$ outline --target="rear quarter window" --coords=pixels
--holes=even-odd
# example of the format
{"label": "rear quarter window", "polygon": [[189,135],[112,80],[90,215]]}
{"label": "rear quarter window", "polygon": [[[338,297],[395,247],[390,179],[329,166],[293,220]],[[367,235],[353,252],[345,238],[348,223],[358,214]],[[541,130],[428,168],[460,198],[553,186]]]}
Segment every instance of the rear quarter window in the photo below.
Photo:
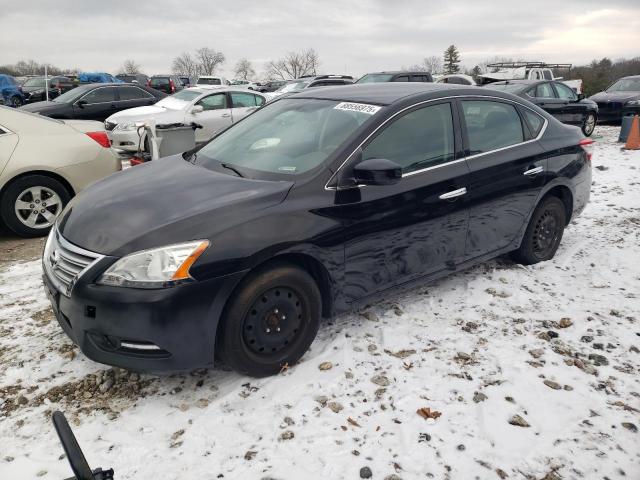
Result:
{"label": "rear quarter window", "polygon": [[532,135],[532,138],[536,138],[540,133],[544,124],[544,120],[541,116],[526,108],[524,108],[523,111],[525,120],[528,125]]}

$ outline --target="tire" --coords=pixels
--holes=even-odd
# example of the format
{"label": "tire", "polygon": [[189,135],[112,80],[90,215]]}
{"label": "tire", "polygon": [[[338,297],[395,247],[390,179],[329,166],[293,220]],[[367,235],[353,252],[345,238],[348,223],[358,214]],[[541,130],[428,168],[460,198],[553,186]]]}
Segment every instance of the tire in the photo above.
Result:
{"label": "tire", "polygon": [[321,294],[315,281],[309,274],[290,264],[279,264],[266,269],[261,269],[251,273],[242,282],[227,305],[216,339],[216,349],[220,358],[237,372],[255,377],[263,377],[278,374],[285,365],[293,366],[308,349],[317,334],[321,317]]}
{"label": "tire", "polygon": [[591,136],[595,128],[597,120],[596,114],[592,112],[588,112],[582,124],[581,129],[584,135],[588,137]]}
{"label": "tire", "polygon": [[13,96],[10,100],[10,105],[15,108],[18,108],[22,106],[23,104],[23,102],[21,98],[17,96]]}
{"label": "tire", "polygon": [[554,196],[549,196],[541,201],[541,202],[536,208],[531,218],[519,249],[511,253],[514,260],[525,265],[529,265],[548,260],[553,258],[560,244],[566,223],[566,213],[564,203],[558,198]]}
{"label": "tire", "polygon": [[43,175],[27,175],[11,182],[6,188],[0,199],[0,216],[7,227],[17,235],[25,237],[32,237],[43,236],[47,234],[58,216],[62,211],[71,198],[71,194],[59,180]]}

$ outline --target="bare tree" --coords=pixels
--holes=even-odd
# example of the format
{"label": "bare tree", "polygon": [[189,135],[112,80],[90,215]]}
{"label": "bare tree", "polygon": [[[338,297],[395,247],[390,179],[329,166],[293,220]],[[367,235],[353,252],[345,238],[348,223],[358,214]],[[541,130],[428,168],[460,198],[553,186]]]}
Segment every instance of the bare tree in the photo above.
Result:
{"label": "bare tree", "polygon": [[195,56],[199,69],[199,73],[203,75],[212,75],[218,66],[225,62],[225,55],[221,52],[219,52],[207,47],[204,47],[197,50]]}
{"label": "bare tree", "polygon": [[234,71],[236,78],[244,80],[255,77],[256,73],[251,62],[246,58],[241,58],[236,64]]}
{"label": "bare tree", "polygon": [[308,75],[316,75],[320,64],[319,56],[313,48],[297,52],[289,52],[284,58],[274,61],[267,62],[265,66],[267,78],[278,78],[284,80],[293,79]]}
{"label": "bare tree", "polygon": [[135,62],[135,61],[131,59],[126,59],[121,69],[121,73],[127,74],[128,75],[132,75],[139,74],[141,69],[140,65]]}
{"label": "bare tree", "polygon": [[179,56],[175,58],[172,62],[172,71],[177,74],[192,77],[198,76],[199,72],[199,67],[195,59],[188,52],[184,52]]}
{"label": "bare tree", "polygon": [[[414,71],[421,71],[428,72],[434,74],[442,71],[442,62],[440,58],[435,56],[431,56],[429,57],[425,57],[421,63],[412,66],[407,70]],[[408,69],[402,68],[403,71]]]}

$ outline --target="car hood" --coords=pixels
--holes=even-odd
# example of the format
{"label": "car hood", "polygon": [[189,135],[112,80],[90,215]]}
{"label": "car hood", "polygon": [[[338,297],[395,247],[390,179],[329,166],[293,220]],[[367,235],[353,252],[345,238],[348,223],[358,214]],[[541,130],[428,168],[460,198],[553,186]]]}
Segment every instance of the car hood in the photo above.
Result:
{"label": "car hood", "polygon": [[151,119],[160,119],[172,122],[174,121],[181,122],[184,118],[184,112],[180,110],[172,110],[159,106],[152,105],[150,106],[144,106],[128,109],[114,114],[107,118],[106,122],[116,123],[133,122]]}
{"label": "car hood", "polygon": [[54,102],[50,101],[42,101],[40,102],[36,102],[22,106],[21,109],[25,111],[32,112],[45,112],[64,109],[65,110],[70,106],[65,103]]}
{"label": "car hood", "polygon": [[623,102],[636,99],[640,99],[640,92],[600,92],[588,98],[591,100],[598,102],[608,101]]}
{"label": "car hood", "polygon": [[147,163],[110,176],[94,184],[82,192],[70,202],[59,222],[58,227],[62,236],[75,245],[100,254],[120,257],[133,252],[150,248],[198,239],[212,239],[216,234],[250,218],[261,215],[263,210],[284,200],[293,182],[277,182],[247,179],[212,171],[185,161],[180,154]]}

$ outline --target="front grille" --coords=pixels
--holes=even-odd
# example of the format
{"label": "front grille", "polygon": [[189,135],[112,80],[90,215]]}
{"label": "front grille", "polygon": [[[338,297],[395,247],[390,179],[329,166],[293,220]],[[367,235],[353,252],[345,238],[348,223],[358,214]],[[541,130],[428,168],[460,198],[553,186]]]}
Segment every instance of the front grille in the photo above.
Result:
{"label": "front grille", "polygon": [[105,128],[107,131],[111,131],[115,128],[117,124],[112,122],[105,121]]}
{"label": "front grille", "polygon": [[101,255],[85,250],[70,243],[64,239],[54,227],[47,240],[43,257],[43,262],[45,270],[49,278],[60,292],[69,297],[75,283],[88,268],[102,257]]}

